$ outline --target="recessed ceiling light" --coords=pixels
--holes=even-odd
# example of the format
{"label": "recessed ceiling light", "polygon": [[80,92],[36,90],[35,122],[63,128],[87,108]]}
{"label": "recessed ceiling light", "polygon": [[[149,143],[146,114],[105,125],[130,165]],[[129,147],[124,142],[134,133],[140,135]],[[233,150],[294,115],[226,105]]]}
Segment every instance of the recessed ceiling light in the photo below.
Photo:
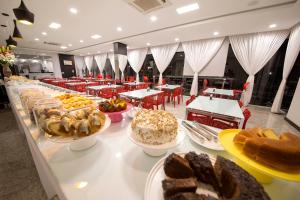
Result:
{"label": "recessed ceiling light", "polygon": [[36,38],[33,40],[38,41],[39,41],[39,38]]}
{"label": "recessed ceiling light", "polygon": [[78,42],[82,43],[85,41],[81,40]]}
{"label": "recessed ceiling light", "polygon": [[40,33],[45,36],[48,34],[45,32]]}
{"label": "recessed ceiling light", "polygon": [[148,46],[152,45],[148,42],[148,43],[145,44]]}
{"label": "recessed ceiling light", "polygon": [[110,49],[111,53],[113,50],[114,49]]}
{"label": "recessed ceiling light", "polygon": [[90,55],[89,51],[87,54]]}
{"label": "recessed ceiling light", "polygon": [[54,22],[52,22],[49,26],[49,28],[55,29],[59,29],[61,26],[61,24]]}
{"label": "recessed ceiling light", "polygon": [[189,12],[194,11],[198,9],[199,9],[199,4],[197,3],[192,3],[194,4],[190,4],[176,9],[176,12],[179,14],[183,14]]}
{"label": "recessed ceiling light", "polygon": [[173,39],[177,42],[179,41],[179,38],[177,38]]}
{"label": "recessed ceiling light", "polygon": [[77,12],[78,12],[76,8],[70,8],[70,10],[69,11],[73,14],[77,14]]}
{"label": "recessed ceiling light", "polygon": [[66,49],[68,47],[64,46],[59,47],[62,49]]}
{"label": "recessed ceiling light", "polygon": [[68,44],[69,47],[72,47],[72,44]]}
{"label": "recessed ceiling light", "polygon": [[130,49],[129,45],[128,47],[127,45],[127,49]]}
{"label": "recessed ceiling light", "polygon": [[90,37],[93,39],[98,39],[102,37],[101,35],[95,34]]}
{"label": "recessed ceiling light", "polygon": [[152,16],[151,15],[150,20],[153,22],[157,21],[158,18],[156,16]]}
{"label": "recessed ceiling light", "polygon": [[219,32],[214,32],[213,35],[215,36],[219,35]]}
{"label": "recessed ceiling light", "polygon": [[32,63],[38,63],[39,61],[35,59],[34,60],[33,58]]}
{"label": "recessed ceiling light", "polygon": [[277,24],[271,24],[270,23],[269,28],[273,28],[277,27]]}
{"label": "recessed ceiling light", "polygon": [[117,27],[116,30],[120,32],[123,30],[122,27]]}
{"label": "recessed ceiling light", "polygon": [[101,51],[97,51],[97,53],[101,53]]}

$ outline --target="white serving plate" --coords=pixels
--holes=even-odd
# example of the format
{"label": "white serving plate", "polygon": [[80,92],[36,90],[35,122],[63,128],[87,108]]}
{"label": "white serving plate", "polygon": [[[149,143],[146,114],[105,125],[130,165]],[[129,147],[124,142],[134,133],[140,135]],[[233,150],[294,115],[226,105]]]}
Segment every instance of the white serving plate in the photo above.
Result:
{"label": "white serving plate", "polygon": [[96,144],[97,141],[96,136],[100,134],[106,130],[110,125],[111,123],[111,119],[106,115],[105,114],[106,120],[105,118],[105,123],[103,127],[95,133],[91,135],[79,138],[78,139],[70,137],[66,137],[52,136],[46,133],[45,134],[46,138],[53,142],[62,143],[70,143],[70,149],[75,151],[79,151],[87,149],[91,147]]}
{"label": "white serving plate", "polygon": [[[163,193],[162,185],[162,181],[166,178],[166,176],[164,172],[164,162],[167,157],[168,156],[165,156],[156,163],[153,167],[148,175],[145,186],[144,195],[144,200],[164,200]],[[201,194],[210,195],[216,198],[218,198],[216,193],[212,190],[212,187],[205,184],[204,184],[199,183],[196,193]],[[210,155],[209,154],[209,158],[214,166],[215,160],[215,158]],[[177,154],[183,157],[184,157],[185,153],[175,153]]]}
{"label": "white serving plate", "polygon": [[[211,141],[204,139],[200,138],[200,136],[197,136],[196,133],[194,133],[188,130],[184,127],[183,127],[186,131],[187,134],[191,140],[195,142],[195,143],[208,149],[214,150],[217,151],[224,151],[224,149],[218,138],[216,140],[212,139]],[[199,131],[201,131],[200,129]]]}
{"label": "white serving plate", "polygon": [[160,145],[154,145],[146,144],[142,143],[137,140],[136,139],[133,133],[131,127],[131,123],[127,128],[127,133],[130,140],[134,143],[142,148],[145,153],[151,156],[160,156],[166,153],[168,150],[177,146],[184,140],[185,136],[185,132],[181,124],[179,122],[181,121],[178,121],[178,130],[176,139],[170,142]]}

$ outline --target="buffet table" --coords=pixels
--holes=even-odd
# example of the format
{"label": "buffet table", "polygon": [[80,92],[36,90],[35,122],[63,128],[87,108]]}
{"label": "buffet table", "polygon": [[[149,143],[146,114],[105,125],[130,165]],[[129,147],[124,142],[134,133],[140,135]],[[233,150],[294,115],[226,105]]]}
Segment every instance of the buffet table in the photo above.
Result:
{"label": "buffet table", "polygon": [[[161,157],[151,157],[147,155],[137,146],[130,141],[128,137],[127,129],[132,119],[126,117],[119,123],[112,124],[105,132],[97,136],[97,143],[92,147],[84,151],[73,151],[69,149],[69,144],[65,143],[55,143],[46,139],[43,135],[41,135],[36,127],[25,114],[20,102],[18,95],[14,92],[15,86],[6,86],[11,104],[12,110],[17,120],[20,131],[25,134],[35,163],[42,183],[49,199],[56,195],[62,200],[66,199],[75,200],[123,199],[138,200],[142,200],[147,176],[149,172],[154,165]],[[265,185],[266,190],[272,199],[294,199],[300,195],[299,184],[277,180],[274,180],[272,184]],[[168,153],[175,152],[182,152],[195,151],[199,153],[204,152],[214,155],[218,154],[228,158],[232,158],[226,152],[209,150],[194,143],[186,136],[182,143],[178,146],[168,151]]]}

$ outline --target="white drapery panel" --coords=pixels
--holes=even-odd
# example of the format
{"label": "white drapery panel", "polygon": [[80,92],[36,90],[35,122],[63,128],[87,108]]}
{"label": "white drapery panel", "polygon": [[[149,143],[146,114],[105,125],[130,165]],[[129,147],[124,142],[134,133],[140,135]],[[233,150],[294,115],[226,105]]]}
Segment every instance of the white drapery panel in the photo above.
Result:
{"label": "white drapery panel", "polygon": [[249,82],[249,88],[245,92],[243,96],[244,98],[244,105],[246,106],[250,102],[252,95],[254,83],[254,76],[269,60],[275,53],[284,41],[289,33],[288,31],[276,31],[272,32],[268,32],[249,34],[244,35],[230,36],[230,42],[235,55],[237,59],[243,68],[249,76],[248,77],[247,82]]}
{"label": "white drapery panel", "polygon": [[123,81],[125,80],[124,73],[125,68],[127,64],[127,56],[119,54],[118,57],[119,67],[121,71],[122,75],[121,76],[121,80]]}
{"label": "white drapery panel", "polygon": [[144,62],[145,58],[147,54],[148,49],[146,48],[142,48],[144,49],[138,49],[129,51],[128,54],[128,61],[133,70],[136,72],[136,81],[139,82],[139,74],[138,74]]}
{"label": "white drapery panel", "polygon": [[205,40],[202,40],[187,42],[182,43],[182,46],[185,53],[185,59],[186,57],[188,63],[191,67],[194,73],[194,76],[190,92],[190,95],[197,95],[198,91],[198,74],[209,62],[217,53],[220,48],[221,47],[224,40],[224,37],[220,38],[212,39]]}
{"label": "white drapery panel", "polygon": [[83,57],[79,56],[75,56],[74,58],[75,62],[75,67],[77,74],[77,76],[82,77],[83,77],[83,75],[82,70],[86,67],[85,62]]}
{"label": "white drapery panel", "polygon": [[95,55],[94,58],[97,64],[99,70],[102,76],[103,76],[103,72],[105,65],[107,57],[107,56],[106,52],[105,54]]}
{"label": "white drapery panel", "polygon": [[114,54],[113,53],[109,53],[108,56],[109,60],[110,60],[113,71],[115,72],[115,61]]}
{"label": "white drapery panel", "polygon": [[90,74],[92,66],[93,62],[93,56],[87,56],[83,58],[85,59],[84,60]]}
{"label": "white drapery panel", "polygon": [[280,110],[281,106],[287,79],[293,67],[298,55],[299,55],[300,47],[300,24],[297,24],[291,31],[285,57],[285,58],[282,79],[271,109],[271,112],[278,113],[280,113]]}
{"label": "white drapery panel", "polygon": [[168,66],[170,63],[178,47],[179,43],[175,43],[177,44],[164,45],[164,46],[151,47],[151,51],[155,62],[158,69],[160,73],[159,80],[159,84],[163,83],[162,82],[162,74]]}

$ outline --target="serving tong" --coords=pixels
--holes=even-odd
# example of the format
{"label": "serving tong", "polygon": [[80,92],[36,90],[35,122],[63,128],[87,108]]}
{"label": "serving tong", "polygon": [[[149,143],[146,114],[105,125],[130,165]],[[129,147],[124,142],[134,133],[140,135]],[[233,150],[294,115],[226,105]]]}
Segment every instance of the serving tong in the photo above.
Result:
{"label": "serving tong", "polygon": [[191,132],[202,140],[206,140],[210,141],[212,140],[216,142],[218,141],[218,133],[215,131],[198,123],[199,122],[192,122],[192,124],[189,122],[185,120],[183,120],[182,123],[183,126]]}

